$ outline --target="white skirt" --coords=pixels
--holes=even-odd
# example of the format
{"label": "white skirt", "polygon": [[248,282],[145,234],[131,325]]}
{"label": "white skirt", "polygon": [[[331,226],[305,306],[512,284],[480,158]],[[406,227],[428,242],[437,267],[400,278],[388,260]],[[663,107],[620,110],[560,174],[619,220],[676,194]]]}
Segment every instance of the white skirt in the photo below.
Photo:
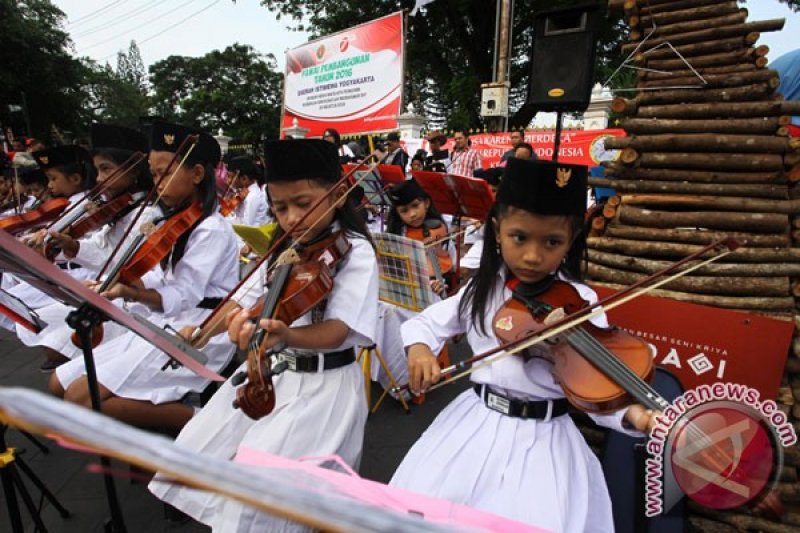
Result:
{"label": "white skirt", "polygon": [[556,532],[572,533],[613,531],[612,509],[603,473],[599,462],[570,418],[563,416],[548,422],[508,417],[487,408],[472,389],[462,393],[445,408],[410,450],[391,480],[390,485],[462,504]]}
{"label": "white skirt", "polygon": [[[344,367],[319,373],[298,373],[287,371],[274,379],[276,402],[274,412],[260,420],[253,420],[232,406],[236,390],[228,380],[203,409],[191,419],[178,436],[176,444],[192,451],[219,458],[232,459],[241,445],[292,459],[336,454],[352,467],[357,469],[360,459],[367,413],[362,372],[356,363]],[[155,481],[148,486],[156,496],[217,531],[235,532],[311,531],[305,526],[272,516],[216,494]],[[247,370],[243,364],[237,372]]]}
{"label": "white skirt", "polygon": [[[185,367],[161,369],[171,360],[167,355],[139,336],[126,330],[123,334],[102,343],[94,351],[94,355],[98,382],[107,388],[118,397],[146,401],[156,404],[178,401],[189,392],[201,392],[210,382]],[[219,373],[227,364],[233,355],[235,347],[228,339],[227,333],[221,333],[211,339],[202,351],[208,358],[207,367]],[[169,323],[177,330],[185,326],[200,324],[210,310],[194,309],[182,315],[181,320],[169,320],[160,315],[150,315],[149,320],[159,326]],[[55,373],[65,390],[75,380],[86,373],[83,358],[76,358],[58,367]]]}

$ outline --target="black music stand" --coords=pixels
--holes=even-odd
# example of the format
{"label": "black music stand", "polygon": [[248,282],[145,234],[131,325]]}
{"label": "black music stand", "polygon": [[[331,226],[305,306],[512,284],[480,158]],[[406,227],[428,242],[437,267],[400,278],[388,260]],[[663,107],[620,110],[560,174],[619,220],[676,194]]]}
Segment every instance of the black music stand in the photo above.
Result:
{"label": "black music stand", "polygon": [[[96,325],[107,319],[112,320],[136,333],[175,360],[201,376],[214,381],[225,381],[222,377],[202,365],[207,359],[203,354],[185,342],[178,341],[171,335],[152,324],[146,325],[141,317],[136,318],[88,288],[4,231],[0,230],[0,270],[12,273],[59,301],[77,309],[68,315],[67,324],[74,329],[81,340],[92,407],[93,411],[102,412],[92,346],[92,333]],[[105,530],[114,533],[125,533],[126,529],[113,479],[110,474],[110,460],[105,456],[100,456],[111,519],[106,523]]]}

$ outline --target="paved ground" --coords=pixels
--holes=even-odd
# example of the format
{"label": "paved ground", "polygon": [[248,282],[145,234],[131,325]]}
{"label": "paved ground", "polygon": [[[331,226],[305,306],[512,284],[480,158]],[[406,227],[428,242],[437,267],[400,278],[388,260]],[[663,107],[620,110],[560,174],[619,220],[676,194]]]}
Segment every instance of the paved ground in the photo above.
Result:
{"label": "paved ground", "polygon": [[[50,504],[44,503],[41,515],[48,530],[53,532],[78,533],[102,531],[108,512],[102,478],[86,471],[86,464],[96,462],[95,458],[60,448],[50,442],[45,442],[51,451],[45,455],[18,431],[10,428],[6,435],[8,445],[23,450],[22,458],[73,515],[64,520]],[[368,421],[361,470],[361,476],[384,482],[388,480],[408,449],[443,407],[468,384],[463,381],[458,384],[430,393],[424,406],[414,407],[411,414],[406,415],[397,402],[387,401]],[[116,483],[127,529],[130,533],[167,531],[184,532],[207,532],[208,528],[192,522],[175,525],[165,520],[162,504],[147,491],[144,485],[120,479]],[[7,332],[0,330],[0,386],[23,386],[45,391],[47,377],[37,370],[43,359],[38,350],[26,348]],[[0,531],[11,531],[6,503],[0,505]],[[34,531],[34,523],[23,509],[23,520],[27,531]],[[454,361],[464,356],[466,350],[456,348],[449,351]],[[31,487],[31,494],[38,503],[40,493]],[[115,464],[124,471],[125,465]],[[372,390],[380,388],[376,383]]]}

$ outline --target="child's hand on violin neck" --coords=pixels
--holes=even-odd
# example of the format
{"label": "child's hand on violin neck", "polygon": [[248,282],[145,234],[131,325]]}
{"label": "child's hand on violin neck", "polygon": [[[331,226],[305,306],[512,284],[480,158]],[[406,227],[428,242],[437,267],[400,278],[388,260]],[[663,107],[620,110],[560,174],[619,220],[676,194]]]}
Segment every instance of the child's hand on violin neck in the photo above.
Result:
{"label": "child's hand on violin neck", "polygon": [[[236,344],[240,349],[247,349],[250,340],[257,326],[250,320],[251,316],[248,310],[243,310],[231,318],[228,327],[228,333],[230,340]],[[262,346],[267,350],[280,343],[285,342],[290,345],[289,339],[291,330],[287,324],[280,320],[268,319],[262,319],[259,324],[268,334],[264,345]]]}
{"label": "child's hand on violin neck", "polygon": [[431,287],[434,293],[438,295],[439,296],[444,296],[446,288],[444,284],[439,281],[435,279],[434,279],[429,283],[431,283]]}
{"label": "child's hand on violin neck", "polygon": [[414,344],[408,348],[409,387],[412,393],[417,394],[423,392],[433,385],[439,382],[441,378],[441,370],[436,357],[428,346],[423,344]]}
{"label": "child's hand on violin neck", "polygon": [[72,258],[76,256],[79,248],[77,241],[73,239],[68,235],[54,231],[50,231],[49,235],[62,251],[66,257]]}
{"label": "child's hand on violin neck", "polygon": [[661,412],[648,409],[642,405],[638,404],[632,404],[627,410],[624,417],[634,428],[643,433],[649,433],[652,428],[656,426],[656,418],[661,415]]}

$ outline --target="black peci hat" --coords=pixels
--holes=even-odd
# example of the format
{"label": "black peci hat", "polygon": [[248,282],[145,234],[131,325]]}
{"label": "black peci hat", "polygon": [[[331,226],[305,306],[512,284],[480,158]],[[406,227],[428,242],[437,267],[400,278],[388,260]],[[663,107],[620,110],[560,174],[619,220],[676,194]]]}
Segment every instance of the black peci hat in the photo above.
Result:
{"label": "black peci hat", "polygon": [[132,152],[140,152],[144,154],[148,153],[148,145],[147,140],[142,132],[129,128],[115,125],[95,123],[91,125],[91,145],[93,150],[106,149],[113,149],[126,150]]}
{"label": "black peci hat", "polygon": [[315,179],[333,183],[339,180],[341,175],[337,146],[321,139],[293,139],[287,140],[268,141],[265,145],[265,179],[267,183],[278,181],[296,181],[306,179]]}
{"label": "black peci hat", "polygon": [[407,205],[419,198],[426,199],[430,197],[413,177],[392,187],[387,193],[392,202],[396,206],[400,206]]}
{"label": "black peci hat", "polygon": [[87,150],[77,145],[64,145],[45,150],[34,152],[33,156],[39,166],[43,170],[69,164],[76,164],[91,163],[91,158]]}
{"label": "black peci hat", "polygon": [[585,213],[587,204],[587,178],[588,170],[586,166],[557,163],[550,161],[526,160],[511,158],[507,163],[497,194],[497,203],[520,208],[541,215],[581,215]]}
{"label": "black peci hat", "polygon": [[200,164],[205,165],[217,165],[221,157],[221,150],[218,143],[211,135],[179,125],[163,122],[153,122],[149,130],[150,136],[149,141],[150,151],[176,152],[188,135],[199,135],[198,140],[185,162],[190,165]]}
{"label": "black peci hat", "polygon": [[227,166],[228,173],[238,173],[243,176],[246,176],[253,180],[256,180],[258,176],[258,172],[252,158],[248,156],[238,156],[231,159]]}

